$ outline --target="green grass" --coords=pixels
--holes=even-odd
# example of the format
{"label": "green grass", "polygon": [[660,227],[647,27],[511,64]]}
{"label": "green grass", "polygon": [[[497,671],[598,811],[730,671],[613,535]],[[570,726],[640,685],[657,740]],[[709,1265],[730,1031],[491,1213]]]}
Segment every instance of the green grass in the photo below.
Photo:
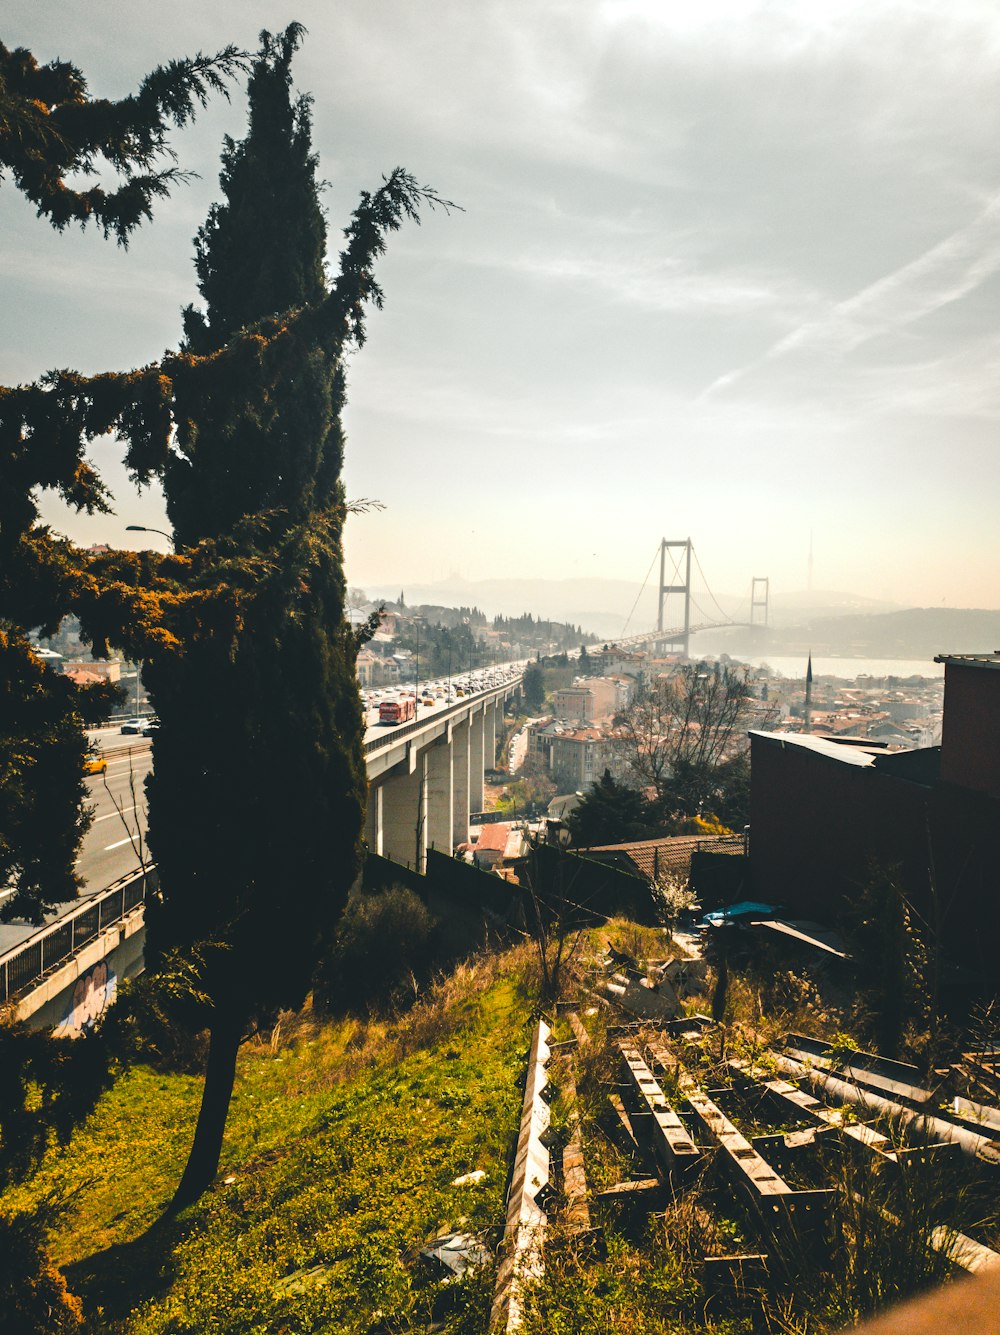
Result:
{"label": "green grass", "polygon": [[[62,1214],[49,1245],[96,1329],[132,1335],[184,1332],[368,1332],[419,1328],[444,1307],[448,1330],[482,1329],[492,1277],[444,1287],[417,1263],[418,1248],[433,1235],[459,1227],[484,1234],[501,1220],[507,1158],[517,1124],[531,1009],[531,954],[523,950],[460,969],[396,1023],[325,1022],[302,1016],[286,1025],[286,1037],[243,1046],[218,1183],[200,1202],[169,1222],[162,1218],[189,1148],[200,1097],[200,1079],[139,1069],[120,1080],[65,1149],[52,1150],[33,1180],[0,1200],[6,1211],[26,1210],[41,1198],[62,1201]],[[479,1187],[454,1188],[452,1179],[477,1167],[488,1174]]]}

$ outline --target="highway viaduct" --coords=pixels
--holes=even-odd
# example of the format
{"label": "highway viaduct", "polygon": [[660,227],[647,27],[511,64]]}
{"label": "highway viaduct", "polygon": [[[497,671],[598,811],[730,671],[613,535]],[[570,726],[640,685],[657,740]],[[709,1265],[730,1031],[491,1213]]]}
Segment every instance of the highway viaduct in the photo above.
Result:
{"label": "highway viaduct", "polygon": [[[483,809],[484,770],[493,765],[506,700],[520,687],[520,671],[498,684],[453,702],[421,707],[421,717],[399,726],[368,728],[364,745],[369,782],[366,842],[370,851],[423,872],[429,847],[448,852],[467,839],[471,814]],[[16,1017],[38,1028],[53,1026],[60,1033],[78,1033],[112,1001],[118,978],[141,972],[143,965],[145,877],[137,868],[110,886],[61,907],[61,914],[5,950],[0,947],[0,1007],[7,1005]]]}

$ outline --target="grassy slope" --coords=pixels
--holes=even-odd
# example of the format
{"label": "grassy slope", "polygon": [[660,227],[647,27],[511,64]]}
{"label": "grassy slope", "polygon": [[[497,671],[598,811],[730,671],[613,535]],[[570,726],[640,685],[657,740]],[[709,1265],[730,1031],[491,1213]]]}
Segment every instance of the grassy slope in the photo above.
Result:
{"label": "grassy slope", "polygon": [[[139,1069],[120,1081],[65,1150],[53,1151],[33,1181],[1,1202],[8,1209],[24,1208],[46,1196],[70,1201],[52,1240],[52,1252],[99,1328],[144,1335],[156,1332],[389,1331],[426,1321],[442,1290],[413,1263],[421,1242],[453,1225],[483,1231],[501,1220],[506,1161],[518,1115],[523,1057],[528,1041],[530,956],[522,950],[460,970],[396,1025],[295,1021],[288,1037],[242,1049],[219,1186],[174,1222],[158,1222],[182,1169],[200,1098],[200,1080]],[[485,1275],[451,1292],[449,1330],[482,1329],[492,1277]],[[480,1187],[453,1188],[452,1179],[478,1167],[488,1175]]]}

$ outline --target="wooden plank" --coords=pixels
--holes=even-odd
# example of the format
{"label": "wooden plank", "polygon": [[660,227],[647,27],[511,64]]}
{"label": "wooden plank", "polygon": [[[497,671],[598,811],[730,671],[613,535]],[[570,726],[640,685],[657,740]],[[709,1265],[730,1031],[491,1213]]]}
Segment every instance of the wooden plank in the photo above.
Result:
{"label": "wooden plank", "polygon": [[568,1011],[567,1017],[578,1044],[581,1049],[586,1047],[590,1041],[590,1036],[578,1014],[576,1011]]}
{"label": "wooden plank", "polygon": [[679,1084],[695,1117],[720,1148],[723,1171],[734,1187],[754,1209],[765,1226],[773,1233],[794,1231],[801,1238],[809,1238],[817,1242],[825,1239],[833,1193],[829,1190],[797,1190],[788,1184],[754,1148],[750,1142],[703,1091],[689,1072],[679,1066],[678,1073]]}

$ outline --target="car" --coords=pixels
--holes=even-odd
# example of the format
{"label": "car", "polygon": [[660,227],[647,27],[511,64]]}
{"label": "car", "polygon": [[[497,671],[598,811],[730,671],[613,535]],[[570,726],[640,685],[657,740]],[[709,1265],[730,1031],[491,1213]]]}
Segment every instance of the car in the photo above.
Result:
{"label": "car", "polygon": [[145,720],[140,718],[133,718],[123,722],[120,730],[122,734],[129,735],[141,735]]}
{"label": "car", "polygon": [[86,774],[101,774],[107,771],[107,761],[104,755],[96,748],[89,748],[85,756],[84,763],[84,770]]}
{"label": "car", "polygon": [[150,736],[156,733],[160,727],[160,722],[156,717],[144,720],[140,732],[142,736]]}

